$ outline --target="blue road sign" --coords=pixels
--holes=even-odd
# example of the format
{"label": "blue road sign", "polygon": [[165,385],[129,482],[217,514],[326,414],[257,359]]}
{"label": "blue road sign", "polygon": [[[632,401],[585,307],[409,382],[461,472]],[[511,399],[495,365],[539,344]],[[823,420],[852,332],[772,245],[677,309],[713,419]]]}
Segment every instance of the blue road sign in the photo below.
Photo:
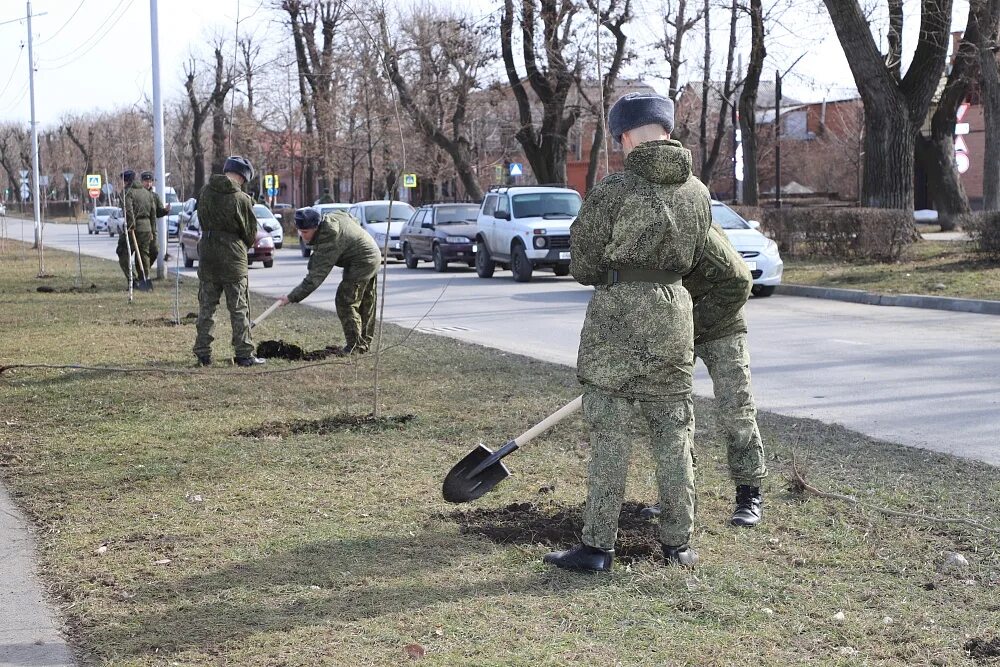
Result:
{"label": "blue road sign", "polygon": [[523,173],[523,167],[521,163],[510,163],[509,168],[509,172],[511,176],[521,176]]}

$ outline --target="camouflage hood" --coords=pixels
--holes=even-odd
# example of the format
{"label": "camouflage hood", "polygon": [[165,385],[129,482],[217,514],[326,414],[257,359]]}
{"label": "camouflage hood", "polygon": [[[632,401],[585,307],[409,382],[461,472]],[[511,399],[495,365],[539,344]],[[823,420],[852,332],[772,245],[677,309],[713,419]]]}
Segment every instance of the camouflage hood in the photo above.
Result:
{"label": "camouflage hood", "polygon": [[215,174],[210,177],[208,184],[208,187],[215,192],[221,194],[231,194],[241,191],[227,176],[220,174]]}
{"label": "camouflage hood", "polygon": [[684,183],[691,175],[691,169],[692,159],[690,151],[682,147],[679,141],[673,140],[663,140],[642,143],[638,146],[625,158],[625,169],[638,175],[650,182],[667,185]]}

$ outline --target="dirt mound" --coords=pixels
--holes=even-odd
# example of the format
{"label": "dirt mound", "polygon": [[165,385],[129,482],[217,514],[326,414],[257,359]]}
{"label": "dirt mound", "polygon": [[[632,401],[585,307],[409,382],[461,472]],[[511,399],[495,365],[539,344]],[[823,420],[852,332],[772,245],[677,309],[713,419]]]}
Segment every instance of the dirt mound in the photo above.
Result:
{"label": "dirt mound", "polygon": [[256,356],[260,358],[283,359],[294,361],[310,361],[321,360],[339,354],[343,349],[337,345],[311,351],[306,351],[301,347],[293,343],[289,343],[282,340],[268,340],[257,344]]}
{"label": "dirt mound", "polygon": [[286,422],[266,422],[257,427],[237,431],[234,435],[255,438],[280,437],[302,434],[323,434],[346,431],[375,432],[398,428],[416,419],[416,415],[410,414],[395,416],[382,416],[377,418],[371,415],[352,415],[346,414],[322,418],[317,420],[297,420]]}
{"label": "dirt mound", "polygon": [[36,292],[43,293],[75,293],[94,292],[98,290],[96,283],[91,283],[90,287],[76,286],[61,289],[47,285],[41,285],[36,288]]}
{"label": "dirt mound", "polygon": [[[502,508],[456,511],[444,516],[458,523],[462,533],[480,535],[497,544],[516,544],[529,545],[544,544],[559,548],[572,546],[580,542],[583,520],[583,506],[568,507],[552,506],[543,508],[526,502],[512,504]],[[615,545],[616,556],[619,561],[627,563],[654,558],[662,558],[656,522],[642,519],[637,514],[645,506],[630,500],[623,505],[619,520],[618,540]]]}
{"label": "dirt mound", "polygon": [[[174,318],[161,317],[146,320],[134,319],[129,321],[128,324],[133,326],[150,327],[158,327],[163,326],[168,327],[177,326],[178,324]],[[180,325],[194,324],[198,317],[197,313],[190,312],[180,319]]]}
{"label": "dirt mound", "polygon": [[976,637],[969,640],[964,644],[963,648],[969,653],[970,657],[978,663],[994,663],[1000,656],[1000,637],[996,637],[989,639]]}

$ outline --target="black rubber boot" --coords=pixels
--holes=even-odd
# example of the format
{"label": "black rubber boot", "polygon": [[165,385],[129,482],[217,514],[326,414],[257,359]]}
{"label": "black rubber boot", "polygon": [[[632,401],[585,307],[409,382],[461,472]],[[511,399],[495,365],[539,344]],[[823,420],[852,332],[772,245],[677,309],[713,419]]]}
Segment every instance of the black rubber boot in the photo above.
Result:
{"label": "black rubber boot", "polygon": [[234,358],[234,362],[237,366],[244,367],[251,367],[265,364],[266,360],[251,355],[250,357],[238,358]]}
{"label": "black rubber boot", "polygon": [[648,520],[658,519],[661,513],[661,509],[659,504],[653,504],[640,510],[638,514],[641,519]]}
{"label": "black rubber boot", "polygon": [[212,364],[212,360],[210,356],[197,355],[197,364],[200,366],[209,366]]}
{"label": "black rubber boot", "polygon": [[759,487],[754,487],[747,485],[738,485],[736,491],[736,509],[731,519],[731,525],[750,528],[755,526],[762,520],[762,495]]}
{"label": "black rubber boot", "polygon": [[589,546],[582,543],[568,550],[548,553],[543,558],[543,562],[562,568],[588,571],[607,572],[612,569],[614,558],[614,549],[607,550]]}
{"label": "black rubber boot", "polygon": [[335,356],[345,357],[349,356],[356,351],[355,345],[352,343],[346,345],[337,352]]}
{"label": "black rubber boot", "polygon": [[684,567],[693,568],[699,560],[698,554],[686,544],[678,546],[672,546],[661,544],[662,549],[666,565],[678,565]]}

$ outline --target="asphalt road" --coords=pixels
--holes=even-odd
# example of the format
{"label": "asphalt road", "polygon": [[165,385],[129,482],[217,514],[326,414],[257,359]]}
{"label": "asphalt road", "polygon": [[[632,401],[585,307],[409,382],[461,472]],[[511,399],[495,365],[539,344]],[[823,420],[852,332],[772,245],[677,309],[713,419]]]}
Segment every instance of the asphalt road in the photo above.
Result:
{"label": "asphalt road", "polygon": [[[755,393],[760,409],[835,423],[892,442],[974,458],[1000,466],[1000,317],[919,309],[881,307],[779,295],[752,299],[747,307]],[[423,262],[419,270],[409,271],[400,263],[389,264],[385,317],[393,323],[558,363],[573,365],[590,290],[545,271],[529,284],[514,283],[508,271],[497,271],[493,280],[478,279],[474,270],[461,267],[440,275]],[[293,240],[278,255],[273,269],[250,268],[250,288],[256,292],[274,297],[287,293],[304,276],[306,263]],[[77,251],[77,231],[74,226],[48,224],[45,229],[46,247]],[[114,259],[115,241],[107,236],[91,237],[81,225],[80,244],[84,253]],[[339,269],[304,303],[333,311]],[[711,384],[699,363],[695,392],[711,396]],[[21,238],[20,221],[8,219],[8,237]],[[31,239],[30,224],[25,226],[25,238]],[[194,270],[182,270],[183,275],[194,275]]]}

